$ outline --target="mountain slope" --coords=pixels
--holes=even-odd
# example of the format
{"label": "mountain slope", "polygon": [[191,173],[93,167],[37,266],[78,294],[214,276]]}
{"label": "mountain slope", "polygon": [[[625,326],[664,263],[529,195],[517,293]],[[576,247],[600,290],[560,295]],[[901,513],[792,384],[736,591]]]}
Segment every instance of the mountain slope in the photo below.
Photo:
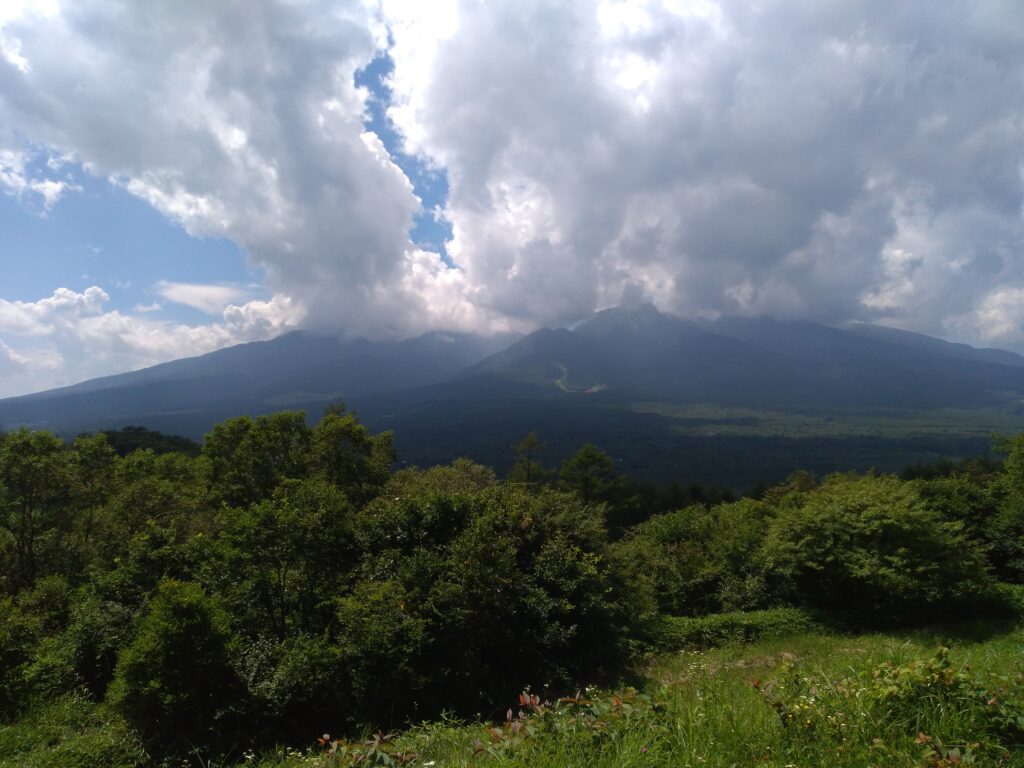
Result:
{"label": "mountain slope", "polygon": [[0,401],[0,430],[25,424],[65,434],[134,424],[199,439],[217,422],[240,414],[304,408],[315,418],[325,404],[343,397],[372,429],[393,429],[400,458],[419,465],[442,462],[466,455],[502,469],[512,457],[511,445],[529,431],[539,431],[550,447],[548,460],[557,463],[584,442],[594,442],[620,460],[622,470],[650,479],[691,478],[739,487],[760,480],[778,479],[797,466],[824,472],[834,469],[901,468],[909,463],[986,452],[991,431],[1024,429],[1024,357],[997,350],[982,350],[872,325],[840,329],[808,322],[787,322],[761,318],[727,318],[697,322],[666,315],[649,306],[606,310],[570,329],[542,329],[524,337],[483,338],[434,333],[401,342],[370,343],[298,333],[57,390]]}
{"label": "mountain slope", "polygon": [[[65,432],[136,423],[174,428],[177,418],[191,426],[177,430],[200,436],[213,422],[213,415],[259,412],[416,387],[445,380],[474,362],[507,345],[515,336],[480,337],[468,335],[433,333],[400,342],[372,342],[293,332],[269,341],[238,345],[196,357],[177,360],[134,372],[110,376],[36,394],[0,400],[0,429],[23,424]],[[190,425],[203,422],[198,430]]]}
{"label": "mountain slope", "polygon": [[786,322],[763,318],[725,318],[699,324],[664,315],[649,305],[636,309],[608,309],[571,330],[540,330],[472,367],[470,371],[538,386],[538,396],[557,388],[567,392],[591,394],[599,392],[676,402],[709,402],[751,406],[795,407],[808,406],[914,408],[993,406],[1013,401],[1015,393],[1024,395],[1024,358],[1009,352],[976,349],[923,336],[867,325],[844,330],[809,322]]}

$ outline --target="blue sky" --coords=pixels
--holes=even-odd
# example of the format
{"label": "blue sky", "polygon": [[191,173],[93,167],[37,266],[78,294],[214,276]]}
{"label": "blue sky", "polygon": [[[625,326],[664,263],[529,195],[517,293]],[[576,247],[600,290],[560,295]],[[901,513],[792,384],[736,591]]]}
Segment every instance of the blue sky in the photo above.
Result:
{"label": "blue sky", "polygon": [[[143,307],[154,317],[185,323],[208,322],[209,314],[163,296],[160,283],[215,284],[238,289],[238,301],[269,298],[263,269],[253,264],[236,244],[225,238],[191,236],[181,225],[117,184],[85,173],[79,163],[66,162],[56,171],[46,166],[51,154],[42,149],[34,154],[26,169],[29,175],[63,180],[79,189],[65,194],[48,209],[37,196],[0,195],[0,276],[0,299],[34,302],[61,286],[81,291],[92,285],[102,286],[109,296],[108,309],[129,313]],[[393,159],[414,185],[415,194],[424,202],[409,236],[414,244],[443,255],[452,227],[434,214],[435,209],[444,206],[448,190],[445,172],[401,151],[401,137],[385,113],[391,97],[385,79],[394,66],[385,51],[354,76],[355,83],[369,89],[365,127],[379,136]]]}
{"label": "blue sky", "polygon": [[[3,233],[0,267],[3,277],[2,295],[5,299],[32,302],[50,294],[58,286],[80,291],[92,285],[101,285],[110,297],[109,308],[131,313],[134,307],[161,304],[161,315],[185,322],[203,322],[204,316],[194,308],[163,299],[157,285],[162,281],[192,283],[221,283],[241,286],[252,296],[265,296],[262,270],[248,265],[245,254],[233,243],[223,238],[193,237],[147,203],[117,185],[82,172],[79,165],[68,162],[57,175],[82,188],[65,195],[47,211],[38,200],[0,194],[0,229]],[[36,158],[31,169],[37,173],[45,170],[45,154]]]}
{"label": "blue sky", "polygon": [[445,246],[452,235],[451,225],[434,212],[444,207],[448,193],[447,175],[443,168],[433,167],[422,158],[402,152],[402,139],[392,121],[387,117],[386,110],[391,101],[391,91],[387,84],[386,78],[393,73],[394,64],[388,52],[382,52],[368,66],[356,73],[355,84],[368,88],[371,95],[368,103],[366,127],[380,137],[391,156],[413,184],[416,195],[422,200],[423,210],[416,216],[411,238],[414,243],[424,248],[446,256]]}

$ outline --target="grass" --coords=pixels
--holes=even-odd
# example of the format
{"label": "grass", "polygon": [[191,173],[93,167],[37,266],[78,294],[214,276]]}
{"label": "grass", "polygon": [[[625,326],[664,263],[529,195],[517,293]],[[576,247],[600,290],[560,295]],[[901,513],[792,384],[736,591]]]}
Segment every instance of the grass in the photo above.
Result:
{"label": "grass", "polygon": [[1024,767],[1024,690],[1020,649],[1024,631],[983,623],[927,631],[853,636],[805,633],[707,650],[687,650],[656,655],[642,671],[642,691],[582,692],[579,702],[565,701],[549,707],[531,700],[512,702],[511,721],[495,725],[442,722],[417,726],[383,742],[342,745],[333,757],[320,750],[250,762],[265,768],[297,768],[302,765],[525,766],[564,768],[760,766],[786,768],[819,766],[880,767],[978,765]]}
{"label": "grass", "polygon": [[0,768],[108,768],[135,768],[143,764],[147,757],[139,739],[123,721],[87,699],[84,695],[68,694],[49,703],[13,724],[0,725]]}
{"label": "grass", "polygon": [[954,436],[987,438],[994,432],[1016,433],[1024,430],[1024,416],[1000,412],[995,410],[941,408],[915,411],[905,409],[805,408],[786,410],[769,410],[701,404],[678,405],[665,403],[639,402],[632,405],[632,411],[643,414],[654,414],[667,418],[677,434],[706,437],[722,436],[806,438],[815,437],[929,438]]}
{"label": "grass", "polygon": [[[326,740],[307,749],[282,749],[263,755],[245,754],[229,765],[280,768],[404,765],[412,766],[577,768],[764,766],[769,768],[854,767],[1024,766],[1024,630],[1013,624],[993,622],[964,623],[924,630],[854,635],[812,629],[797,613],[786,629],[786,613],[770,617],[733,615],[702,624],[701,645],[725,642],[721,647],[684,649],[657,653],[638,669],[639,690],[585,690],[560,701],[547,702],[544,690],[511,701],[508,719],[502,723],[461,722],[450,718],[411,727],[395,735],[370,736],[351,742]],[[0,767],[116,765],[143,765],[142,749],[120,722],[104,717],[102,707],[68,696],[12,726],[0,727]],[[760,639],[745,644],[729,638],[751,636],[736,626],[765,627]]]}

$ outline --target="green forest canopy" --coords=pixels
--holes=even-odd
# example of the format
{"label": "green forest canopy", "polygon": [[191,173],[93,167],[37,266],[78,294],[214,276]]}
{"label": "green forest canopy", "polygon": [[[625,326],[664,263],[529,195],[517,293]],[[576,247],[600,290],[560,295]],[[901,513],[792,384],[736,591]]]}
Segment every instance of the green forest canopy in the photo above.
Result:
{"label": "green forest canopy", "polygon": [[265,742],[307,742],[311,733],[379,727],[447,713],[494,715],[528,682],[568,691],[576,683],[612,679],[657,639],[666,618],[790,606],[845,612],[861,623],[890,624],[999,611],[1001,582],[1024,583],[1024,435],[1000,441],[1005,464],[981,461],[916,469],[906,477],[842,474],[818,480],[800,471],[754,498],[733,499],[697,488],[657,494],[618,475],[610,458],[589,444],[556,469],[543,466],[541,439],[531,435],[517,446],[518,462],[503,482],[488,468],[463,459],[437,468],[395,470],[390,433],[372,434],[340,405],[311,427],[301,412],[236,418],[215,426],[197,455],[141,449],[118,455],[104,434],[81,436],[69,444],[46,432],[20,431],[0,436],[0,717],[9,722],[69,692],[99,702],[129,736],[124,743],[160,758],[200,749],[214,755]]}

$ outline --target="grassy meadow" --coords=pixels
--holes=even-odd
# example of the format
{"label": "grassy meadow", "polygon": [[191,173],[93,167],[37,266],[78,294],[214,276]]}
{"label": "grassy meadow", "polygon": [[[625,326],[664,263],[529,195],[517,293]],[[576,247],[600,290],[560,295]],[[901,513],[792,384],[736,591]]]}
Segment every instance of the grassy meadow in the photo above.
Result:
{"label": "grassy meadow", "polygon": [[416,726],[380,743],[370,734],[365,742],[339,743],[332,756],[327,745],[247,761],[263,768],[297,768],[304,765],[510,766],[619,768],[764,766],[772,768],[938,766],[969,765],[1024,766],[1024,630],[1011,624],[982,622],[903,632],[853,635],[824,631],[804,632],[710,649],[692,648],[657,654],[637,672],[636,689],[583,690],[578,704],[565,698],[551,707],[511,701],[512,720],[499,724],[440,722]]}

